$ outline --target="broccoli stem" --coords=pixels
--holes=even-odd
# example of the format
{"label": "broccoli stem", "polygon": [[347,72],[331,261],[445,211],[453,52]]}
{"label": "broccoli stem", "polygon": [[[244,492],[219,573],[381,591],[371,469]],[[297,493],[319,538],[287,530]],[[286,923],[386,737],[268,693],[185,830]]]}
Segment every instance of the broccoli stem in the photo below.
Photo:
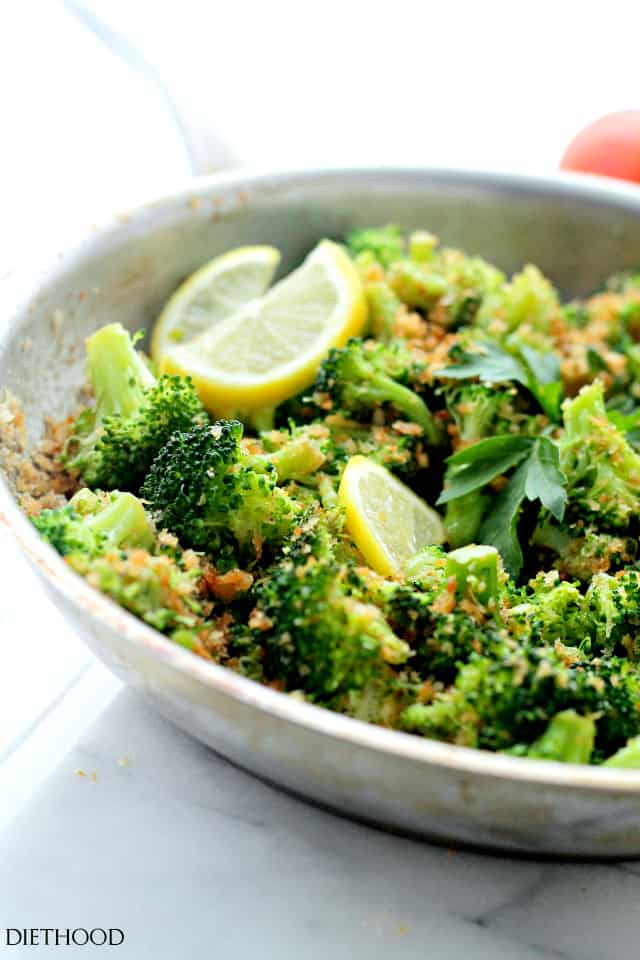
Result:
{"label": "broccoli stem", "polygon": [[412,233],[409,238],[409,254],[411,259],[416,262],[424,262],[431,259],[438,244],[438,238],[433,234],[424,230],[417,230]]}
{"label": "broccoli stem", "polygon": [[384,342],[389,342],[394,335],[394,329],[397,315],[402,303],[387,283],[381,281],[367,284],[365,288],[369,309],[371,325],[374,335]]}
{"label": "broccoli stem", "polygon": [[379,643],[381,657],[387,663],[396,665],[404,663],[411,655],[411,649],[406,641],[400,638],[395,634],[378,608],[370,604],[360,602],[350,597],[345,601],[349,614],[349,618],[352,625],[358,627],[362,635],[374,639]]}
{"label": "broccoli stem", "polygon": [[448,544],[454,549],[464,546],[473,542],[478,534],[489,498],[478,491],[473,491],[447,503],[444,521]]}
{"label": "broccoli stem", "polygon": [[602,766],[620,769],[640,769],[640,736],[628,740],[626,746],[622,748],[603,762]]}
{"label": "broccoli stem", "polygon": [[447,282],[444,277],[431,271],[422,263],[416,263],[406,260],[394,264],[390,272],[392,288],[401,301],[409,306],[427,310],[433,306],[436,301],[447,292]]}
{"label": "broccoli stem", "polygon": [[248,421],[253,430],[259,433],[270,430],[274,428],[275,415],[276,407],[265,407],[255,411],[249,416]]}
{"label": "broccoli stem", "polygon": [[442,443],[443,433],[426,404],[412,389],[401,384],[386,375],[362,369],[362,380],[353,384],[351,388],[364,405],[375,406],[387,402],[391,404],[411,421],[422,427],[426,437],[431,444],[436,445]]}
{"label": "broccoli stem", "polygon": [[432,581],[434,577],[442,576],[446,561],[444,551],[439,547],[431,546],[427,546],[414,555],[407,563],[404,570],[405,576],[408,581],[414,581],[422,585],[427,584]]}
{"label": "broccoli stem", "polygon": [[594,743],[596,729],[593,717],[584,717],[569,709],[556,714],[551,720],[542,736],[531,745],[526,754],[530,758],[551,760],[560,762],[584,764],[589,763]]}
{"label": "broccoli stem", "polygon": [[326,460],[318,444],[308,437],[300,436],[292,440],[279,449],[264,458],[274,466],[279,482],[305,477],[316,472]]}
{"label": "broccoli stem", "polygon": [[446,578],[455,577],[458,595],[462,596],[469,591],[474,598],[484,606],[491,604],[497,605],[499,598],[499,590],[500,586],[499,575],[500,571],[499,554],[496,548],[486,545],[469,545],[450,552],[447,556],[445,571]]}
{"label": "broccoli stem", "polygon": [[[146,515],[143,504],[132,493],[115,493],[109,504],[98,512],[86,518],[87,525],[99,536],[104,536],[115,548],[127,543],[127,546],[150,548],[154,541],[153,530]],[[70,504],[74,505],[74,497]]]}
{"label": "broccoli stem", "polygon": [[338,506],[338,494],[334,480],[327,473],[320,473],[318,479],[318,491],[323,507],[327,510],[332,510]]}
{"label": "broccoli stem", "polygon": [[127,330],[118,322],[103,327],[86,340],[88,376],[94,390],[97,410],[101,418],[110,415],[119,414],[126,418],[132,416],[136,413],[142,402],[144,390],[154,385],[156,381],[135,347]]}

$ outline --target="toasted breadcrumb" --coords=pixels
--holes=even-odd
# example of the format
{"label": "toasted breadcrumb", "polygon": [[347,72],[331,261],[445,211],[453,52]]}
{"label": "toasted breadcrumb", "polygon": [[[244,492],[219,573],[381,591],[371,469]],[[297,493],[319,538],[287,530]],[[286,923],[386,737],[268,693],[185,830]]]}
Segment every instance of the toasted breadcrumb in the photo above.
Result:
{"label": "toasted breadcrumb", "polygon": [[79,485],[77,474],[67,471],[60,461],[60,455],[75,418],[71,416],[59,421],[46,417],[44,435],[31,452],[27,453],[27,439],[23,412],[16,399],[8,394],[0,405],[0,461],[22,507],[29,516],[36,516],[44,509],[55,508],[64,504],[77,490]]}

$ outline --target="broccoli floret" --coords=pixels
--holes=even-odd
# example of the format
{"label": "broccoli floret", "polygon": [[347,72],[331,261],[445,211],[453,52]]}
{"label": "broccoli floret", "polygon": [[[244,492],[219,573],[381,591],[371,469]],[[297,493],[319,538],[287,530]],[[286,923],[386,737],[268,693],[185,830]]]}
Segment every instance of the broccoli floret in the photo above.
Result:
{"label": "broccoli floret", "polygon": [[261,435],[261,441],[271,456],[288,444],[307,443],[320,453],[322,461],[319,469],[307,475],[299,474],[292,477],[307,488],[317,490],[324,502],[320,487],[332,490],[336,497],[342,473],[351,456],[362,455],[408,480],[428,467],[429,459],[423,431],[414,425],[399,420],[391,424],[369,425],[346,419],[339,415],[328,415],[326,419],[296,427],[292,425],[288,430],[271,431]]}
{"label": "broccoli floret", "polygon": [[615,577],[601,572],[593,577],[584,598],[586,608],[593,621],[593,652],[600,653],[625,655],[637,664],[640,660],[640,573],[632,568],[619,572]]}
{"label": "broccoli floret", "polygon": [[523,591],[518,603],[511,606],[506,612],[508,625],[512,634],[523,638],[525,642],[551,646],[557,643],[572,645],[577,639],[584,643],[592,638],[594,630],[593,618],[589,612],[584,595],[574,583],[560,580],[558,572],[552,571],[547,573],[540,573]]}
{"label": "broccoli floret", "polygon": [[402,309],[402,303],[390,286],[385,281],[376,281],[365,284],[365,291],[369,309],[370,327],[377,339],[389,343],[395,335],[396,322]]}
{"label": "broccoli floret", "polygon": [[490,387],[481,383],[469,382],[455,383],[443,387],[441,391],[445,399],[446,407],[452,422],[449,428],[454,448],[465,447],[491,436],[513,433],[533,435],[538,434],[546,423],[541,417],[532,416],[521,408],[517,390],[512,387]]}
{"label": "broccoli floret", "polygon": [[501,582],[503,575],[499,552],[492,546],[471,544],[453,551],[447,555],[444,575],[455,583],[455,592],[458,599],[466,598],[473,604],[480,604],[485,610],[498,611],[500,600]]}
{"label": "broccoli floret", "polygon": [[364,575],[370,600],[381,608],[396,634],[406,640],[415,652],[410,665],[422,675],[449,682],[453,679],[460,663],[466,662],[473,651],[478,652],[492,648],[501,635],[500,610],[504,577],[497,552],[493,547],[473,546],[447,554],[438,547],[427,548],[415,556],[407,567],[407,581],[403,583],[386,580],[374,574]]}
{"label": "broccoli floret", "polygon": [[429,312],[447,292],[448,288],[446,274],[438,270],[438,266],[435,262],[419,263],[406,259],[394,263],[388,274],[388,280],[392,289],[401,302],[412,308],[415,308]]}
{"label": "broccoli floret", "polygon": [[545,351],[553,349],[553,342],[550,334],[553,321],[561,314],[557,292],[536,266],[528,265],[519,273],[514,275],[510,282],[494,289],[492,293],[484,298],[475,320],[475,326],[484,330],[494,339],[505,340],[515,333],[519,341],[537,349]]}
{"label": "broccoli floret", "polygon": [[597,715],[594,761],[599,762],[640,732],[640,715],[637,706],[640,696],[640,677],[631,664],[625,660],[614,657],[589,662],[577,649],[565,647],[533,647],[524,643],[519,647],[506,643],[495,648],[492,656],[472,654],[468,663],[459,670],[454,686],[437,697],[432,705],[413,704],[402,719],[405,729],[436,739],[443,739],[491,750],[507,749],[517,744],[531,744],[540,736],[553,716],[562,710],[571,709],[584,715]]}
{"label": "broccoli floret", "polygon": [[175,431],[188,429],[193,423],[207,421],[206,413],[190,380],[174,376],[163,376],[156,380],[135,348],[130,334],[117,322],[101,328],[86,341],[88,380],[95,397],[95,405],[84,410],[77,419],[63,455],[63,460],[68,469],[78,471],[84,483],[93,488],[130,490],[137,491],[156,453]]}
{"label": "broccoli floret", "polygon": [[434,594],[443,589],[445,580],[447,563],[447,554],[441,546],[429,545],[418,552],[408,561],[405,567],[405,573],[406,581],[418,586],[424,590],[431,590]]}
{"label": "broccoli floret", "polygon": [[33,521],[40,534],[63,556],[78,554],[94,557],[111,549],[127,546],[150,547],[154,540],[154,532],[142,503],[130,493],[116,491],[110,494],[97,494],[85,489],[78,491],[67,505],[56,509],[42,511]]}
{"label": "broccoli floret", "polygon": [[552,561],[554,567],[566,578],[587,582],[597,573],[615,571],[634,561],[637,554],[637,541],[633,537],[599,532],[592,526],[586,526],[581,519],[571,523],[557,523],[545,512],[541,516],[530,540],[531,545],[550,551],[555,555]]}
{"label": "broccoli floret", "polygon": [[333,349],[319,370],[314,389],[314,399],[322,410],[339,412],[357,420],[372,419],[378,408],[388,404],[410,421],[421,427],[428,442],[436,445],[442,442],[444,432],[422,398],[408,384],[416,373],[416,364],[410,352],[398,343],[388,345],[352,338],[342,349]]}
{"label": "broccoli floret", "polygon": [[352,256],[357,256],[363,254],[370,254],[374,260],[380,263],[383,267],[387,267],[396,260],[404,256],[404,241],[400,229],[395,225],[390,224],[383,227],[358,229],[352,230],[346,237],[346,242],[348,249]]}
{"label": "broccoli floret", "polygon": [[287,690],[301,690],[312,700],[348,712],[356,708],[352,694],[376,690],[376,703],[382,688],[393,698],[398,688],[395,667],[404,663],[411,654],[408,645],[394,634],[379,608],[368,601],[365,589],[352,562],[341,558],[331,532],[325,524],[312,521],[302,527],[300,532],[285,549],[286,556],[268,571],[255,590],[256,606],[249,619],[256,643],[264,650],[262,664],[266,677],[281,681]]}
{"label": "broccoli floret", "polygon": [[607,419],[602,381],[596,381],[581,390],[577,397],[563,404],[564,433],[560,442],[561,469],[568,479],[568,520],[579,519],[591,522],[599,529],[626,530],[633,517],[640,513],[640,456],[628,443],[624,435]]}
{"label": "broccoli floret", "polygon": [[446,292],[438,302],[434,313],[430,315],[446,327],[459,329],[473,324],[483,303],[502,289],[505,281],[504,274],[496,268],[479,257],[470,257],[458,250],[450,248],[442,248],[433,259],[434,268],[446,278]]}
{"label": "broccoli floret", "polygon": [[589,763],[595,739],[596,726],[592,717],[581,716],[570,708],[557,714],[550,721],[546,730],[527,750],[526,754],[529,758],[550,760],[559,762],[585,764]]}
{"label": "broccoli floret", "polygon": [[[187,565],[179,558],[162,553],[154,556],[147,550],[138,548],[124,551],[110,551],[94,558],[85,554],[69,556],[69,563],[92,586],[138,617],[158,630],[171,636],[174,631],[180,631],[177,641],[192,648],[196,645],[198,632],[203,630],[202,606],[198,597],[198,583],[202,575],[194,554],[192,563]],[[191,640],[186,642],[187,631]]]}
{"label": "broccoli floret", "polygon": [[626,745],[604,761],[602,765],[607,767],[621,769],[640,769],[640,736],[629,740]]}
{"label": "broccoli floret", "polygon": [[[252,562],[260,557],[264,547],[275,548],[290,536],[301,516],[302,508],[287,492],[276,485],[278,480],[277,467],[269,457],[248,454],[241,445],[243,427],[239,421],[221,420],[210,426],[199,425],[186,432],[175,433],[154,460],[142,488],[142,495],[165,527],[177,535],[184,544],[199,549],[205,549],[215,557],[217,565],[235,565],[238,557]],[[273,459],[281,465],[291,466],[287,453],[280,457],[275,453]],[[300,466],[297,454],[293,459],[297,471]]]}

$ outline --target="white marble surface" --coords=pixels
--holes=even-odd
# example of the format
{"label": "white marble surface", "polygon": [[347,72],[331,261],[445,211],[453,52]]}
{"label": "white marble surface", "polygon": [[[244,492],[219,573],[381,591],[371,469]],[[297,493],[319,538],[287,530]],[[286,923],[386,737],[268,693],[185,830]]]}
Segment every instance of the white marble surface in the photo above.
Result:
{"label": "white marble surface", "polygon": [[[116,955],[132,959],[277,958],[351,960],[389,958],[532,960],[545,957],[578,960],[614,960],[635,956],[639,930],[640,864],[576,865],[519,861],[444,849],[382,833],[323,812],[254,779],[167,724],[130,691],[121,691],[100,719],[82,738],[0,840],[0,927],[118,926],[127,936]],[[68,948],[64,956],[84,956],[87,950]]]}

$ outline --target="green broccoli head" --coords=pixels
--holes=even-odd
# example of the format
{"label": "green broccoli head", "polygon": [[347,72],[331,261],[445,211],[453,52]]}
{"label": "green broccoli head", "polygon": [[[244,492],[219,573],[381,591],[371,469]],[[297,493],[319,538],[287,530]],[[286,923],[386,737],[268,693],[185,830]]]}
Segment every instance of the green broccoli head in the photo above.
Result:
{"label": "green broccoli head", "polygon": [[142,495],[167,529],[176,534],[185,545],[206,550],[216,557],[216,563],[234,564],[237,555],[245,561],[256,560],[264,547],[276,547],[289,536],[301,517],[301,507],[282,489],[277,486],[277,468],[267,457],[253,456],[245,452],[241,444],[243,429],[239,421],[221,420],[212,425],[196,425],[188,431],[175,433],[161,450],[151,466],[142,488]]}
{"label": "green broccoli head", "polygon": [[387,225],[382,227],[358,229],[352,230],[346,237],[346,245],[351,255],[357,257],[363,254],[368,255],[383,266],[387,267],[396,260],[400,259],[404,254],[404,241],[400,229],[395,225]]}
{"label": "green broccoli head", "polygon": [[84,410],[77,419],[63,455],[67,468],[78,472],[86,484],[92,488],[138,490],[146,472],[157,452],[175,431],[188,429],[195,422],[206,422],[207,416],[190,380],[174,376],[163,376],[156,380],[135,348],[130,334],[117,322],[101,328],[87,340],[87,361],[88,379],[95,397],[95,405]]}
{"label": "green broccoli head", "polygon": [[403,719],[404,729],[437,739],[443,739],[491,750],[508,749],[518,744],[531,744],[542,734],[554,715],[562,710],[574,710],[581,715],[597,717],[594,759],[598,763],[640,732],[640,713],[637,708],[640,697],[640,677],[628,661],[615,657],[589,661],[578,649],[557,645],[553,647],[535,647],[524,643],[519,647],[505,643],[495,648],[491,656],[472,654],[468,662],[459,671],[453,687],[438,696],[433,704],[414,704],[406,712]]}
{"label": "green broccoli head", "polygon": [[628,568],[613,576],[603,573],[594,574],[584,597],[586,609],[593,622],[592,637],[592,653],[616,654],[627,657],[636,664],[640,661],[640,574],[636,569]]}
{"label": "green broccoli head", "polygon": [[511,386],[490,387],[485,384],[465,381],[459,382],[452,381],[440,391],[444,395],[446,407],[452,422],[449,431],[452,436],[454,448],[467,446],[492,436],[514,433],[533,435],[538,434],[546,422],[542,418],[533,416],[524,409],[517,390]]}
{"label": "green broccoli head", "polygon": [[417,381],[416,362],[408,348],[398,342],[390,344],[352,338],[343,348],[331,350],[318,373],[314,390],[314,398],[321,410],[338,412],[358,420],[371,420],[378,408],[389,405],[408,420],[422,428],[426,440],[432,444],[441,444],[444,432],[424,401],[408,384]]}
{"label": "green broccoli head", "polygon": [[267,573],[256,589],[256,607],[249,620],[256,641],[263,648],[263,666],[266,677],[282,680],[287,690],[301,690],[315,701],[347,710],[350,694],[382,686],[391,694],[396,688],[396,674],[393,668],[405,662],[410,654],[409,646],[393,632],[379,608],[368,601],[360,579],[351,562],[340,559],[330,532],[323,524],[307,525],[286,550],[287,555]]}
{"label": "green broccoli head", "polygon": [[630,446],[625,437],[607,418],[602,381],[596,381],[582,389],[576,397],[563,404],[564,432],[560,444],[561,467],[568,480],[569,507],[567,513],[567,520],[577,519],[591,523],[599,530],[626,530],[632,518],[640,514],[640,455]]}
{"label": "green broccoli head", "polygon": [[546,351],[553,349],[551,330],[553,322],[560,314],[560,305],[557,292],[536,266],[528,265],[519,273],[514,275],[509,283],[494,288],[484,299],[475,318],[476,327],[483,329],[495,339],[504,340],[515,334],[519,341],[539,350]]}
{"label": "green broccoli head", "polygon": [[561,581],[557,570],[540,574],[523,589],[517,603],[506,610],[507,623],[513,636],[522,638],[527,642],[551,646],[557,643],[573,644],[577,638],[584,642],[590,640],[593,632],[593,620],[586,607],[584,595],[574,583]]}
{"label": "green broccoli head", "polygon": [[[635,561],[638,550],[637,538],[619,533],[607,533],[598,531],[593,524],[586,525],[583,519],[578,518],[571,522],[557,523],[547,512],[543,511],[530,539],[531,546],[542,548],[543,554],[547,554],[544,561],[547,566],[550,562],[564,577],[588,583],[595,574],[606,572],[614,572]],[[547,552],[552,554],[550,559]]]}
{"label": "green broccoli head", "polygon": [[395,633],[409,644],[413,652],[411,665],[420,675],[446,682],[452,681],[460,664],[468,661],[471,654],[492,648],[502,635],[501,610],[505,578],[497,552],[493,547],[473,545],[447,554],[439,547],[428,547],[419,552],[407,565],[405,582],[386,580],[370,572],[361,574],[366,585],[368,599],[380,607]]}
{"label": "green broccoli head", "polygon": [[125,550],[112,550],[93,557],[87,554],[74,554],[68,558],[70,565],[92,586],[112,599],[122,607],[158,630],[171,636],[179,630],[183,639],[187,630],[193,640],[188,645],[194,648],[200,631],[206,631],[198,588],[202,573],[195,555],[175,553],[171,555],[167,553],[152,554],[146,549],[132,548]]}
{"label": "green broccoli head", "polygon": [[150,547],[156,536],[142,504],[132,493],[115,491],[109,494],[100,494],[84,489],[77,492],[67,506],[43,511],[32,521],[43,538],[63,556],[74,555],[98,556],[108,550],[123,547]]}

